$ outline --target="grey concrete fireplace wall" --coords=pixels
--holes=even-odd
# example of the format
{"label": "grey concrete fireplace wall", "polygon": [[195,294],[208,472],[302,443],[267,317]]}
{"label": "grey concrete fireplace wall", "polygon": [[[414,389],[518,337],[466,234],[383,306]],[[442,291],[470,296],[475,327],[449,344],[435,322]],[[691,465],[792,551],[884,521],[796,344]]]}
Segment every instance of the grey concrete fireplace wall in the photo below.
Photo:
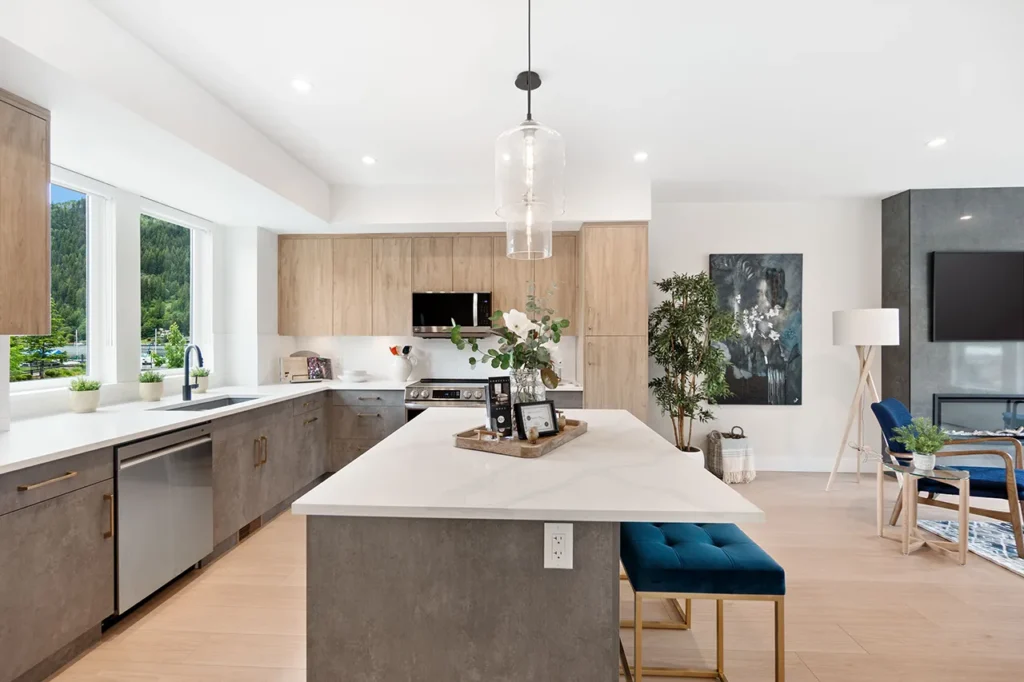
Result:
{"label": "grey concrete fireplace wall", "polygon": [[[1024,394],[1024,342],[930,342],[930,253],[937,251],[1024,251],[1024,188],[992,188],[982,189],[909,190],[884,200],[882,209],[883,275],[883,306],[901,309],[901,346],[882,349],[882,391],[885,397],[896,397],[908,404],[915,416],[931,416],[932,396],[937,393],[991,393]],[[970,214],[971,220],[960,220]]]}

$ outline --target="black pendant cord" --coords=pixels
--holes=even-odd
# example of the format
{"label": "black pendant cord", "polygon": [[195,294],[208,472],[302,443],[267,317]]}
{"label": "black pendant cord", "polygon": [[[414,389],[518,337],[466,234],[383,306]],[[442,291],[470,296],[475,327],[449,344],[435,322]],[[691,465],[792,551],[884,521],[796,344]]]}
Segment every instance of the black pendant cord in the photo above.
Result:
{"label": "black pendant cord", "polygon": [[532,95],[533,83],[532,60],[532,0],[528,0],[528,52],[527,89],[528,107],[526,120],[532,121]]}

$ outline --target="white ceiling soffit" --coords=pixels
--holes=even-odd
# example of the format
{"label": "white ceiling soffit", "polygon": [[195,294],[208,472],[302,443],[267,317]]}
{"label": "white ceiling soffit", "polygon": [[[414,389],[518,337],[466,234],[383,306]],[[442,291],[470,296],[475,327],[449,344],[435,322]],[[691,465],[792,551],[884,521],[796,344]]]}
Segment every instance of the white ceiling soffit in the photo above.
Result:
{"label": "white ceiling soffit", "polygon": [[0,85],[52,110],[53,117],[53,162],[218,223],[313,229],[322,227],[330,211],[328,184],[85,0],[3,0],[0,7]]}
{"label": "white ceiling soffit", "polygon": [[[728,0],[534,0],[533,66],[544,80],[534,99],[535,117],[565,135],[570,176],[597,168],[610,175],[632,165],[635,151],[649,152],[646,167],[660,199],[781,199],[882,195],[910,187],[1024,185],[1024,137],[1018,133],[1024,95],[1018,67],[1024,62],[1024,2],[1013,0]],[[428,185],[477,186],[490,183],[494,137],[523,118],[525,98],[511,83],[525,65],[525,0],[379,0],[375,2],[324,0],[94,0],[97,6],[332,184],[361,186]],[[301,95],[289,86],[295,77],[310,81],[313,90]],[[944,149],[929,149],[925,143],[936,137],[949,138]],[[377,159],[372,167],[362,164],[364,154]]]}

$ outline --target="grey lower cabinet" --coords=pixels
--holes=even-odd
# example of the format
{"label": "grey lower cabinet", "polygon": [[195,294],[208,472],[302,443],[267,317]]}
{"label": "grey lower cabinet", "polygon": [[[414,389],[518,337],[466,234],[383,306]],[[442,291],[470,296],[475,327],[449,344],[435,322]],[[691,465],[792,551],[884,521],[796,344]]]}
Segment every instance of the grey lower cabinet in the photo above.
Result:
{"label": "grey lower cabinet", "polygon": [[548,399],[552,400],[556,409],[583,409],[583,391],[550,391],[546,394]]}
{"label": "grey lower cabinet", "polygon": [[[115,593],[114,574],[113,499],[112,456],[107,461],[108,475],[106,479],[18,509],[0,516],[0,682],[10,682],[32,671],[33,679],[41,679],[52,670],[38,672],[32,670],[93,630],[97,640],[101,622],[113,614]],[[26,492],[41,493],[44,486]],[[15,476],[24,472],[15,472],[5,476]]]}
{"label": "grey lower cabinet", "polygon": [[334,392],[330,406],[330,418],[328,470],[333,472],[341,469],[406,423],[403,391],[372,391],[346,390]]}
{"label": "grey lower cabinet", "polygon": [[213,505],[214,545],[218,544],[229,538],[265,511],[260,508],[263,482],[263,451],[261,438],[265,435],[266,421],[274,410],[272,406],[215,421],[212,433],[213,441]]}

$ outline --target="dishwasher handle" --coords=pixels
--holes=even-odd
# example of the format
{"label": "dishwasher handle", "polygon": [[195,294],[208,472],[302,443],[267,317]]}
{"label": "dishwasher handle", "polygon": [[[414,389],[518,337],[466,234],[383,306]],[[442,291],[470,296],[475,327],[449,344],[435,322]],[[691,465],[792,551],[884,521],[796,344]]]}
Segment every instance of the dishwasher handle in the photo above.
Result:
{"label": "dishwasher handle", "polygon": [[202,437],[149,453],[138,456],[124,461],[119,464],[119,471],[123,471],[156,459],[168,456],[191,448],[209,443],[212,443],[212,437],[208,435]]}

